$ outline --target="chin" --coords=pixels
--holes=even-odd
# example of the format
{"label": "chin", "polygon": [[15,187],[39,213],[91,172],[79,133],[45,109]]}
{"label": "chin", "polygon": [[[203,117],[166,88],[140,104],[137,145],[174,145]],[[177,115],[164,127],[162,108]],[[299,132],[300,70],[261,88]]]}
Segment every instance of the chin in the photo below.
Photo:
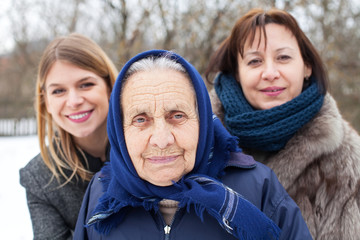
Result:
{"label": "chin", "polygon": [[271,103],[273,104],[268,104],[261,107],[261,110],[267,110],[281,105],[285,103]]}
{"label": "chin", "polygon": [[[174,180],[170,180],[166,181],[162,180],[165,178],[161,178],[158,180],[152,181],[149,183],[153,183],[151,184],[158,186],[165,187],[173,185],[173,182],[176,182],[180,179]],[[166,178],[164,179],[168,179],[170,178]]]}
{"label": "chin", "polygon": [[82,133],[76,132],[78,133],[72,133],[70,134],[77,138],[85,138],[91,135],[93,132],[80,132]]}

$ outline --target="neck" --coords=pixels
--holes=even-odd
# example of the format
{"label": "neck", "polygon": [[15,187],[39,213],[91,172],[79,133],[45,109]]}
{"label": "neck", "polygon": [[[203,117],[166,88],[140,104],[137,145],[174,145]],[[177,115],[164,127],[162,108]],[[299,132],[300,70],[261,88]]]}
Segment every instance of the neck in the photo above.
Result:
{"label": "neck", "polygon": [[165,222],[167,225],[171,225],[173,219],[178,207],[178,202],[173,200],[165,199],[163,199],[163,200],[159,202],[159,209],[163,217]]}
{"label": "neck", "polygon": [[95,130],[93,133],[86,137],[80,138],[74,137],[74,139],[77,145],[83,150],[89,154],[94,157],[100,158],[104,163],[106,160],[106,147],[108,143],[106,129],[106,123],[105,126],[99,127],[96,132]]}

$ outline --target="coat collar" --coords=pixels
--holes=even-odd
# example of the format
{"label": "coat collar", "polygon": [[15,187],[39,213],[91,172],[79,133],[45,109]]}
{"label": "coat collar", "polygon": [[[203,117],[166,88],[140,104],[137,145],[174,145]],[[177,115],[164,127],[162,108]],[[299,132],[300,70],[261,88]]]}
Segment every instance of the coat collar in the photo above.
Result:
{"label": "coat collar", "polygon": [[317,115],[308,123],[297,132],[292,139],[290,139],[285,147],[276,154],[268,159],[266,165],[273,169],[278,178],[283,185],[285,189],[289,189],[300,175],[304,172],[307,167],[322,156],[333,154],[340,146],[344,137],[344,133],[343,120],[336,105],[335,101],[328,93],[325,97],[323,106]]}
{"label": "coat collar", "polygon": [[256,162],[252,156],[244,154],[245,153],[239,152],[231,152],[230,155],[230,159],[227,164],[226,167],[236,167],[248,169],[255,168],[256,166]]}

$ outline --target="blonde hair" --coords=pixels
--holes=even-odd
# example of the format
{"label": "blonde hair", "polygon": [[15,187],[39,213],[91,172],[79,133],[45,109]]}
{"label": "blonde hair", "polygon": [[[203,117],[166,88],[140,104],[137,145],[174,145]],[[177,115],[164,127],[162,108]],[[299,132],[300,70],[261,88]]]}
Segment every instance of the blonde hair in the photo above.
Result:
{"label": "blonde hair", "polygon": [[[72,135],[57,125],[53,120],[51,115],[47,111],[45,103],[45,82],[48,74],[51,68],[56,61],[64,61],[69,63],[82,69],[90,71],[103,78],[109,90],[112,90],[117,74],[117,70],[113,63],[103,50],[92,40],[82,35],[73,32],[72,34],[54,39],[45,49],[39,64],[36,85],[36,91],[35,108],[37,116],[38,136],[41,155],[45,164],[51,171],[56,179],[60,182],[60,176],[64,177],[66,181],[61,186],[65,185],[73,179],[79,177],[83,180],[90,180],[93,174],[87,170],[88,163],[82,150],[76,144],[73,139]],[[76,152],[77,149],[85,158],[86,167],[82,164]],[[72,174],[65,174],[70,170]],[[46,146],[47,139],[49,147]]]}

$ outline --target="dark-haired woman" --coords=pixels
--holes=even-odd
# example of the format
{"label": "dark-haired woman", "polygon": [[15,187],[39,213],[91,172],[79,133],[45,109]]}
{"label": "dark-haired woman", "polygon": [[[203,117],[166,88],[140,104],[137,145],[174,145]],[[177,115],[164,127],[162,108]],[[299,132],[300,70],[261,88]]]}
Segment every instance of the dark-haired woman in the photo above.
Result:
{"label": "dark-haired woman", "polygon": [[357,132],[343,119],[333,98],[328,92],[328,76],[321,58],[312,44],[299,27],[295,19],[287,12],[275,9],[269,10],[253,9],[238,20],[232,30],[230,35],[213,55],[206,72],[209,81],[212,73],[217,73],[212,94],[212,100],[214,111],[222,120],[227,129],[239,139],[239,145],[245,152],[254,156],[256,160],[261,162],[272,168],[287,191],[299,206],[314,239],[357,239],[360,235],[359,187],[360,183],[360,138]]}

